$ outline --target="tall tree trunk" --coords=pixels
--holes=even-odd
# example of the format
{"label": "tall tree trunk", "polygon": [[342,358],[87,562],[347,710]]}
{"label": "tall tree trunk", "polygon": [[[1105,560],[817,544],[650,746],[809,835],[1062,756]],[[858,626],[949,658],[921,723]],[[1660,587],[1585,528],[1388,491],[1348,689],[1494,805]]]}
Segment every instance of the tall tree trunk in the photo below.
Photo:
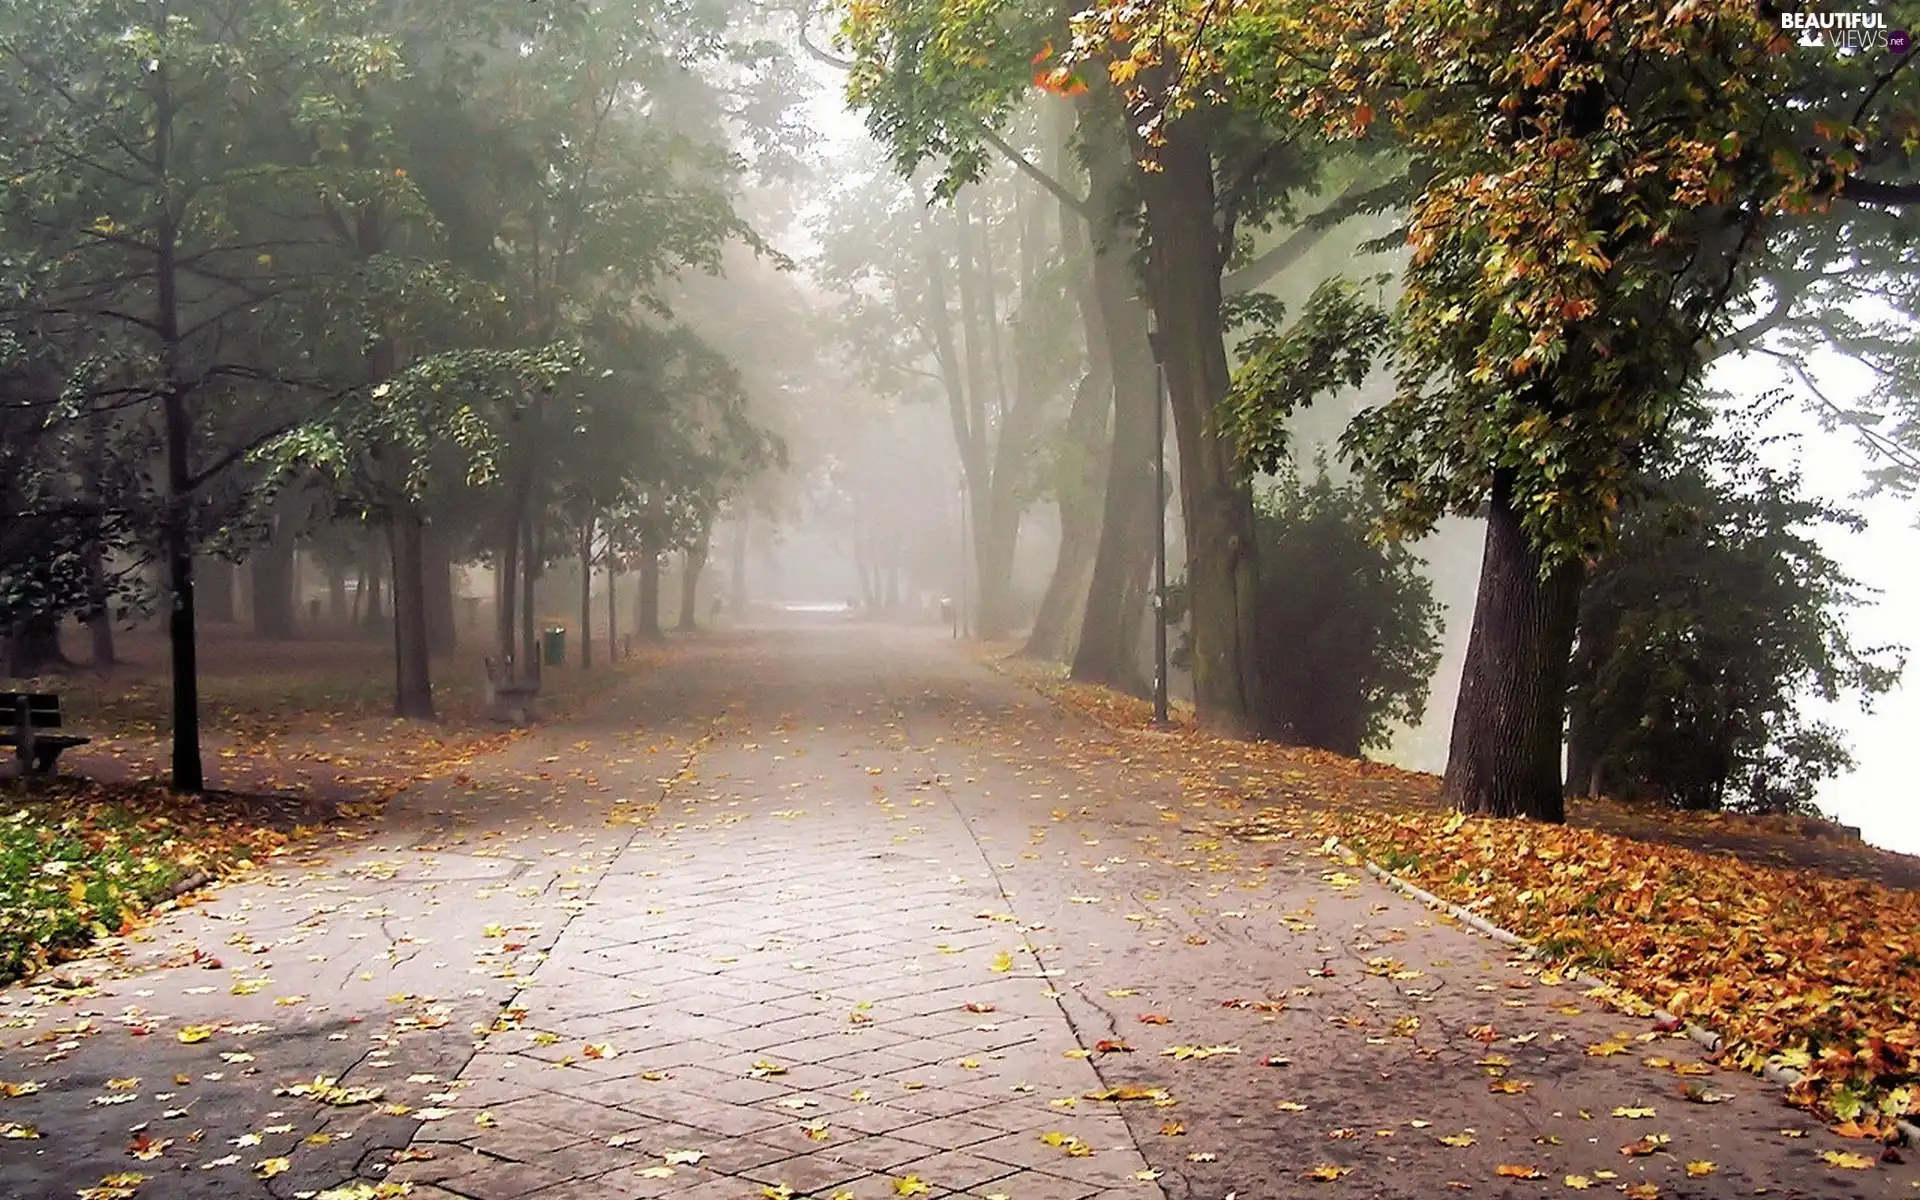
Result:
{"label": "tall tree trunk", "polygon": [[369,564],[367,572],[366,606],[361,615],[363,632],[375,632],[386,618],[382,600],[385,578],[377,564]]}
{"label": "tall tree trunk", "polygon": [[1116,102],[1103,88],[1076,100],[1079,129],[1088,170],[1090,206],[1097,216],[1088,229],[1092,259],[1091,299],[1097,309],[1088,327],[1089,349],[1101,348],[1112,385],[1112,435],[1105,462],[1098,541],[1071,669],[1072,678],[1144,696],[1150,691],[1137,654],[1141,591],[1154,554],[1153,460],[1158,386],[1147,334],[1147,311],[1133,262],[1137,229],[1128,214],[1132,166]]}
{"label": "tall tree trunk", "polygon": [[1071,674],[1075,680],[1103,685],[1144,696],[1150,687],[1140,668],[1137,647],[1143,604],[1155,548],[1154,441],[1158,387],[1148,342],[1145,307],[1134,295],[1130,269],[1119,247],[1101,251],[1096,265],[1103,325],[1107,328],[1114,383],[1114,431],[1103,501],[1099,540]]}
{"label": "tall tree trunk", "polygon": [[1287,736],[1274,720],[1264,681],[1258,618],[1258,573],[1251,488],[1221,422],[1221,406],[1230,378],[1223,337],[1221,276],[1222,258],[1206,120],[1210,114],[1184,116],[1167,124],[1164,144],[1150,150],[1162,169],[1138,175],[1152,237],[1148,253],[1147,287],[1158,315],[1179,459],[1188,562],[1186,577],[1191,613],[1193,681],[1196,713],[1203,727],[1233,736]]}
{"label": "tall tree trunk", "polygon": [[736,516],[731,543],[731,554],[728,602],[736,622],[744,620],[749,594],[747,583],[747,565],[750,535],[750,510],[743,507]]}
{"label": "tall tree trunk", "polygon": [[617,628],[617,583],[621,565],[619,556],[615,554],[611,531],[608,536],[606,585],[607,593],[607,624],[608,658],[610,663],[618,663],[621,659]]}
{"label": "tall tree trunk", "polygon": [[[166,481],[163,538],[170,596],[169,631],[171,680],[171,788],[177,793],[199,793],[206,788],[200,741],[192,504],[196,482],[191,457],[195,434],[182,355],[181,299],[179,295],[179,220],[173,195],[165,194],[154,227],[154,323],[161,356],[161,401]],[[171,183],[175,106],[168,72],[163,68],[153,72],[154,110],[151,165],[153,177],[164,184]]]}
{"label": "tall tree trunk", "polygon": [[277,640],[291,639],[294,635],[294,538],[291,531],[291,522],[284,514],[276,512],[269,519],[274,529],[268,542],[254,549],[248,560],[252,623],[255,636]]}
{"label": "tall tree trunk", "polygon": [[458,634],[453,585],[452,551],[446,535],[439,526],[428,522],[423,531],[423,560],[422,573],[425,592],[428,647],[432,654],[453,654],[457,648]]}
{"label": "tall tree trunk", "polygon": [[329,620],[337,624],[344,624],[350,621],[346,572],[335,566],[328,565],[326,569],[328,600],[327,608]]}
{"label": "tall tree trunk", "polygon": [[1086,233],[1080,215],[1063,205],[1060,217],[1063,245],[1074,273],[1074,294],[1086,337],[1088,368],[1079,385],[1063,429],[1060,477],[1055,483],[1061,533],[1055,566],[1024,650],[1030,656],[1063,661],[1071,656],[1081,616],[1085,609],[1099,540],[1101,503],[1110,458],[1109,417],[1113,407],[1113,375],[1091,264],[1087,260]]}
{"label": "tall tree trunk", "polygon": [[690,632],[697,629],[696,610],[699,582],[706,563],[710,544],[710,535],[703,531],[697,544],[684,552],[681,581],[681,599],[677,626],[679,630]]}
{"label": "tall tree trunk", "polygon": [[1597,738],[1589,708],[1583,704],[1575,703],[1568,706],[1566,744],[1566,775],[1563,785],[1563,794],[1569,798],[1598,795],[1595,787],[1598,756]]}
{"label": "tall tree trunk", "polygon": [[206,622],[229,624],[236,622],[235,584],[236,570],[232,563],[209,555],[195,555],[195,574],[200,586],[198,617]]}
{"label": "tall tree trunk", "polygon": [[[165,434],[169,484],[169,508],[164,537],[171,605],[169,628],[172,706],[171,789],[180,793],[199,793],[206,788],[200,744],[192,537],[190,508],[192,481],[189,459],[190,420],[186,400],[177,385],[168,385],[164,394]],[[169,269],[162,279],[172,278]]]}
{"label": "tall tree trunk", "polygon": [[357,560],[355,566],[355,582],[349,615],[350,628],[358,629],[361,624],[366,599],[370,585],[369,575],[364,562]]}
{"label": "tall tree trunk", "polygon": [[87,618],[91,644],[91,664],[99,668],[117,664],[114,624],[106,547],[102,544],[94,548],[88,559],[88,577],[89,607]]}
{"label": "tall tree trunk", "polygon": [[661,566],[659,550],[653,548],[650,543],[643,548],[639,573],[636,618],[636,632],[639,637],[651,641],[661,640],[665,636],[660,621]]}
{"label": "tall tree trunk", "polygon": [[592,668],[592,622],[593,538],[596,521],[590,516],[581,527],[579,553],[581,572],[580,616],[580,668],[584,671]]}
{"label": "tall tree trunk", "polygon": [[1449,760],[1443,784],[1443,799],[1461,811],[1497,816],[1525,816],[1556,823],[1564,820],[1561,768],[1562,731],[1570,656],[1584,571],[1577,561],[1542,576],[1542,557],[1531,544],[1512,505],[1510,475],[1500,471],[1493,482],[1479,590],[1452,727]]}
{"label": "tall tree trunk", "polygon": [[501,530],[501,548],[495,573],[496,593],[496,640],[503,667],[510,682],[519,682],[525,679],[524,667],[515,651],[520,548],[520,524],[517,511],[511,508]]}
{"label": "tall tree trunk", "polygon": [[525,680],[537,685],[541,681],[543,667],[539,642],[539,624],[536,606],[537,583],[544,558],[544,548],[540,543],[539,536],[529,517],[522,528],[521,538],[524,549],[521,562],[521,587],[520,610],[522,659],[525,667]]}
{"label": "tall tree trunk", "polygon": [[393,586],[395,673],[395,716],[403,718],[430,720],[436,717],[432,693],[428,630],[424,542],[425,532],[420,514],[410,506],[403,506],[394,513],[388,525]]}
{"label": "tall tree trunk", "polygon": [[974,220],[968,207],[960,205],[957,273],[964,339],[966,392],[968,397],[968,443],[964,448],[973,520],[977,636],[996,641],[1010,634],[1014,620],[1013,570],[1024,506],[1022,486],[1036,431],[1039,406],[1026,397],[1011,399],[1006,394],[997,327],[994,264],[987,226]]}

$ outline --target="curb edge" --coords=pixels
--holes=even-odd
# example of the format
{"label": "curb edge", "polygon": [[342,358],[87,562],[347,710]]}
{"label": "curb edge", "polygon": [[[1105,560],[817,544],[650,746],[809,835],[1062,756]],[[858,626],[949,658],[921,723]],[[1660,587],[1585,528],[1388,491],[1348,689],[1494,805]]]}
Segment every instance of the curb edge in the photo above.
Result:
{"label": "curb edge", "polygon": [[[1532,959],[1544,959],[1535,946],[1519,936],[1454,903],[1445,900],[1392,873],[1359,853],[1336,836],[1330,836],[1332,847],[1362,863],[1369,873],[1391,888],[1413,898],[1429,908],[1442,911],[1477,932]],[[1710,1053],[1717,1053],[1723,1046],[1721,1034],[1691,1022],[1684,1022],[1656,1006],[1653,1015],[1661,1021],[1681,1027],[1689,1038]],[[1784,1089],[1804,1079],[1804,1073],[1790,1067],[1765,1064],[1757,1074]],[[1896,1118],[1895,1126],[1909,1146],[1920,1145],[1920,1126],[1909,1120]],[[1559,971],[1564,978],[1599,985],[1608,984],[1605,980],[1570,965]]]}

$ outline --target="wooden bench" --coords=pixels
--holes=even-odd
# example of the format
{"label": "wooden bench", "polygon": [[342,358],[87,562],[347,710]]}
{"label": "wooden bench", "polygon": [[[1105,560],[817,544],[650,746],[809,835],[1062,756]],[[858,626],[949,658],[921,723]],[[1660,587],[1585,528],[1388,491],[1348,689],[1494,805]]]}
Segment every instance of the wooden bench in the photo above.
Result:
{"label": "wooden bench", "polygon": [[59,757],[65,750],[91,742],[89,737],[70,734],[40,732],[59,729],[64,725],[58,694],[0,692],[0,745],[12,746],[22,775],[46,775],[54,772]]}
{"label": "wooden bench", "polygon": [[484,659],[486,674],[486,687],[485,696],[488,714],[493,719],[517,725],[530,724],[534,718],[534,700],[540,691],[537,683],[513,683],[511,676],[511,658],[504,669],[490,655]]}

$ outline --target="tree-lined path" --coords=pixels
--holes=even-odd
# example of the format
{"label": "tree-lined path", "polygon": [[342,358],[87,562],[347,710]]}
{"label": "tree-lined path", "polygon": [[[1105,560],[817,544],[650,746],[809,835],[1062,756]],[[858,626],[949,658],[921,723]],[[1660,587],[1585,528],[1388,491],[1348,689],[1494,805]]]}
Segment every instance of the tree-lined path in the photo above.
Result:
{"label": "tree-lined path", "polygon": [[827,623],[690,639],[660,667],[574,722],[549,727],[458,776],[404,793],[370,831],[330,842],[185,907],[34,987],[0,993],[0,1196],[469,1196],[472,1200],[794,1196],[1219,1197],[1623,1194],[1672,1197],[1916,1195],[1913,1167],[1849,1170],[1825,1158],[1859,1149],[1786,1107],[1757,1078],[1700,1067],[1698,1049],[1551,980],[1304,843],[1238,840],[1204,790],[1186,790],[1163,741],[1096,728],[965,657],[936,633]]}

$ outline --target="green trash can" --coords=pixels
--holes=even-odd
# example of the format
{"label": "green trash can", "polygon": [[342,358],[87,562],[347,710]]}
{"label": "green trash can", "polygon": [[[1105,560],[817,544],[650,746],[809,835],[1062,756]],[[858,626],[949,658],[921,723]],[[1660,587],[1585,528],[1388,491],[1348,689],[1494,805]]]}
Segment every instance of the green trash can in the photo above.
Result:
{"label": "green trash can", "polygon": [[566,631],[564,627],[554,626],[544,630],[543,643],[543,664],[549,666],[563,666],[565,662],[566,648]]}

